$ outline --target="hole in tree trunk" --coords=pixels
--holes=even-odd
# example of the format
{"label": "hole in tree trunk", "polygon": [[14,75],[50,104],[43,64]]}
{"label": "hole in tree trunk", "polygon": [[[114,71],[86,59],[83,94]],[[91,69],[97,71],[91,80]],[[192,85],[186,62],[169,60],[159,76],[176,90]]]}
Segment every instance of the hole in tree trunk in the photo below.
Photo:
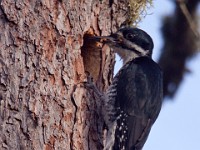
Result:
{"label": "hole in tree trunk", "polygon": [[96,83],[99,78],[101,70],[101,65],[102,57],[101,44],[97,42],[96,42],[89,37],[95,36],[91,28],[90,30],[86,32],[83,38],[84,42],[83,45],[81,49],[81,54],[83,58],[85,70],[93,79],[94,83],[95,81]]}

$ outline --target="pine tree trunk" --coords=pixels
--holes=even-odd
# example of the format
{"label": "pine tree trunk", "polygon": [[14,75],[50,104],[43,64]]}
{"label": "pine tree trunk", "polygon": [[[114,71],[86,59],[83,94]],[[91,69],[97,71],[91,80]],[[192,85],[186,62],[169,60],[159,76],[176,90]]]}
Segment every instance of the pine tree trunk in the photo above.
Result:
{"label": "pine tree trunk", "polygon": [[0,149],[17,150],[27,149],[44,150],[56,149],[73,150],[102,149],[102,128],[103,122],[97,106],[98,97],[85,87],[83,83],[87,81],[88,72],[94,79],[94,81],[102,91],[110,84],[112,76],[114,60],[114,56],[106,46],[102,51],[91,47],[91,42],[84,43],[84,34],[108,35],[117,29],[126,18],[125,16],[128,6],[126,0],[116,1],[84,0],[57,0],[53,1],[47,0],[43,1],[37,0],[29,0],[31,1],[20,0],[16,1],[2,0],[0,2],[0,70]]}

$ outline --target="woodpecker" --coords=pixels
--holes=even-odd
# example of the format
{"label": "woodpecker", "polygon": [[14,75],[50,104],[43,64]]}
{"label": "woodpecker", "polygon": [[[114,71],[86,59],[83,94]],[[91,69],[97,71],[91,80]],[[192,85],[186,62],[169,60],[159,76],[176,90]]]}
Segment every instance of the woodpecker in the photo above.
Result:
{"label": "woodpecker", "polygon": [[146,32],[142,30],[137,28],[125,27],[110,36],[97,36],[93,37],[96,41],[101,42],[108,45],[112,49],[122,58],[123,62],[123,66],[119,71],[114,78],[105,95],[103,111],[104,117],[105,122],[108,130],[104,150],[141,150],[145,143],[150,132],[151,128],[153,124],[157,118],[161,109],[163,93],[162,72],[160,68],[157,63],[152,60],[152,53],[154,45],[152,39]]}

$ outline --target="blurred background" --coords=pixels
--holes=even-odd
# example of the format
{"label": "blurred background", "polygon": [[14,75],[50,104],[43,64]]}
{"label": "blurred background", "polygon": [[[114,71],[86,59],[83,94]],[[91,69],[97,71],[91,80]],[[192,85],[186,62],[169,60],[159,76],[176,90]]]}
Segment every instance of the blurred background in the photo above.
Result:
{"label": "blurred background", "polygon": [[[200,150],[200,58],[199,47],[195,45],[195,41],[198,45],[200,42],[197,38],[200,31],[200,25],[195,30],[191,29],[193,24],[188,25],[187,19],[182,13],[184,6],[182,7],[173,1],[169,0],[154,0],[153,7],[149,7],[146,13],[147,13],[138,26],[140,28],[147,32],[154,40],[154,48],[153,59],[163,68],[165,75],[164,83],[165,85],[165,96],[161,112],[157,120],[152,129],[148,139],[143,149],[144,150]],[[192,4],[187,5],[191,17],[198,15],[193,21],[194,25],[200,18],[200,5],[199,0],[191,0]],[[116,59],[115,72],[116,74],[122,63],[117,55]]]}

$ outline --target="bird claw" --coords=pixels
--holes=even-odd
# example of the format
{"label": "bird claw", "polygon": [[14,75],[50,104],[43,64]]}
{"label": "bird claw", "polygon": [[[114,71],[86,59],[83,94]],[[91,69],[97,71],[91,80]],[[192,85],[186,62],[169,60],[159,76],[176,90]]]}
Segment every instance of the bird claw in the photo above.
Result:
{"label": "bird claw", "polygon": [[100,97],[104,96],[103,95],[101,91],[100,93],[100,91],[95,84],[93,80],[93,78],[88,72],[87,75],[88,73],[87,78],[87,82],[84,83],[85,87],[90,89],[94,89],[92,90]]}
{"label": "bird claw", "polygon": [[88,81],[84,82],[85,87],[88,88],[92,89],[96,86],[95,85],[93,81],[93,78],[87,71],[86,75],[87,73],[87,80]]}

